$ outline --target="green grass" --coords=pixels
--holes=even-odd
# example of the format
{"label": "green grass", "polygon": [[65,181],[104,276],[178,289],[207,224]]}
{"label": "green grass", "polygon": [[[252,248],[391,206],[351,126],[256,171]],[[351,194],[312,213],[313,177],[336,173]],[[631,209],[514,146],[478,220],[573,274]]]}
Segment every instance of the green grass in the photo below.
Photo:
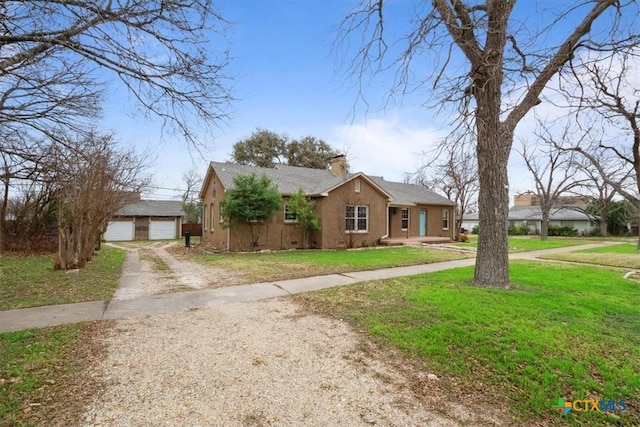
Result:
{"label": "green grass", "polygon": [[[583,238],[574,238],[550,237],[545,241],[540,240],[539,236],[509,236],[509,252],[511,253],[549,249],[588,244],[597,242],[599,240]],[[464,243],[457,243],[456,246],[472,248],[477,248],[477,236],[470,236],[470,242]]]}
{"label": "green grass", "polygon": [[456,388],[484,389],[486,402],[502,407],[506,404],[521,425],[536,421],[545,424],[564,423],[552,407],[560,397],[568,400],[588,398],[630,399],[631,407],[620,418],[596,413],[570,413],[565,421],[572,425],[598,426],[607,423],[630,426],[640,424],[640,371],[640,287],[635,283],[622,279],[618,271],[601,268],[522,261],[511,264],[511,279],[515,286],[510,290],[485,289],[470,285],[473,274],[471,267],[432,274],[366,283],[298,296],[312,306],[354,322],[361,328],[427,365],[439,376],[456,381]]}
{"label": "green grass", "polygon": [[637,250],[637,243],[623,243],[614,245],[584,250],[563,254],[557,254],[545,256],[542,258],[593,264],[633,269],[640,269],[640,251]]}
{"label": "green grass", "polygon": [[245,253],[199,254],[194,256],[194,260],[201,263],[239,272],[248,282],[257,281],[279,280],[293,278],[336,273],[439,262],[465,258],[467,256],[456,252],[426,248],[404,247],[394,247],[392,248],[375,248],[356,250],[317,251],[313,250],[305,251],[281,251],[266,253]]}
{"label": "green grass", "polygon": [[72,355],[73,345],[81,345],[78,340],[83,327],[78,325],[59,327],[0,334],[0,425],[36,425],[32,417],[38,412],[46,410],[53,391],[61,386],[60,378],[77,371],[78,366]]}
{"label": "green grass", "polygon": [[19,308],[107,299],[111,297],[118,284],[122,269],[125,252],[119,249],[105,248],[94,257],[85,268],[76,273],[69,273],[62,271],[53,271],[53,256],[42,255],[34,256],[3,255],[0,261],[0,276],[2,284],[0,288],[0,310],[15,309]]}

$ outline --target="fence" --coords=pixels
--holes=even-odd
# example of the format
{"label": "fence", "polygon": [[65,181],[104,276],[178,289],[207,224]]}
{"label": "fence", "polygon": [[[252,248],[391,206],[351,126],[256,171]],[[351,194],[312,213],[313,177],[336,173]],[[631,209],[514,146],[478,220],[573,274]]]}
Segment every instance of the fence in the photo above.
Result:
{"label": "fence", "polygon": [[183,223],[182,226],[181,236],[185,236],[187,230],[189,231],[191,236],[202,236],[202,224],[196,223]]}

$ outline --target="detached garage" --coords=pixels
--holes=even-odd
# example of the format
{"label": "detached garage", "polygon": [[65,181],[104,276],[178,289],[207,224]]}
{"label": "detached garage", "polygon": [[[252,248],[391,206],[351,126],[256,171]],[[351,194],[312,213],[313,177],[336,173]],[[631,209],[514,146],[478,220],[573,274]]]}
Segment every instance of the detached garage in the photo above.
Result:
{"label": "detached garage", "polygon": [[130,220],[121,220],[117,221],[110,221],[104,234],[104,239],[108,241],[129,241],[134,240],[134,222]]}
{"label": "detached garage", "polygon": [[110,221],[104,234],[104,239],[108,241],[153,240],[169,240],[179,238],[183,214],[182,203],[178,201],[139,200],[124,207],[116,212],[114,218]]}

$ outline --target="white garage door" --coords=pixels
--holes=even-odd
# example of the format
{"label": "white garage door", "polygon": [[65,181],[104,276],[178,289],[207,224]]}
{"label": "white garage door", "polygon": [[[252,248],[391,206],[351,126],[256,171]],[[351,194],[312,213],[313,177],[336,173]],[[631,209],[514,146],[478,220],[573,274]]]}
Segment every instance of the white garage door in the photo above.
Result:
{"label": "white garage door", "polygon": [[149,232],[149,239],[153,240],[176,239],[176,227],[175,220],[165,221],[152,220],[150,223]]}
{"label": "white garage door", "polygon": [[107,241],[129,241],[134,240],[134,225],[133,221],[129,220],[130,221],[114,221],[109,223],[106,231],[103,238]]}

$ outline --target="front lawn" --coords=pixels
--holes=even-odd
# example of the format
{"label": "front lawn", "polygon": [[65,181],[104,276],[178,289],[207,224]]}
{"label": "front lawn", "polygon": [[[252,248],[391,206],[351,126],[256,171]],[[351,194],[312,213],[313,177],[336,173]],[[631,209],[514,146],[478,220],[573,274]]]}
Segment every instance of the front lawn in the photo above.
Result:
{"label": "front lawn", "polygon": [[0,333],[0,425],[6,426],[53,425],[75,425],[85,406],[99,386],[94,378],[81,378],[79,375],[94,358],[99,357],[100,348],[95,337],[103,326],[94,324],[69,325],[50,328],[34,329],[11,333]]}
{"label": "front lawn", "polygon": [[[596,243],[601,240],[587,238],[576,238],[550,237],[545,241],[540,240],[540,236],[509,236],[508,244],[510,253],[533,251],[548,249],[552,249],[571,246],[584,245],[594,243]],[[470,241],[466,243],[457,243],[454,245],[469,248],[477,248],[477,235],[469,235]]]}
{"label": "front lawn", "polygon": [[38,306],[100,300],[110,298],[117,287],[121,273],[125,254],[123,250],[107,247],[102,250],[87,264],[86,268],[76,272],[53,271],[53,255],[33,255],[29,256],[8,254],[3,255],[0,264],[0,275],[2,282],[0,289],[0,310],[4,310]]}
{"label": "front lawn", "polygon": [[[463,396],[476,397],[480,392],[482,401],[497,408],[506,406],[520,425],[538,423],[545,424],[598,426],[608,423],[627,426],[640,424],[640,295],[640,287],[635,283],[622,279],[619,272],[602,268],[521,261],[512,263],[511,277],[514,288],[510,290],[486,289],[472,286],[473,268],[464,268],[418,276],[369,282],[295,297],[312,309],[348,319],[383,343],[400,349],[423,369],[437,374],[452,390],[451,401]],[[589,399],[627,399],[628,410],[615,416],[596,412],[570,412],[565,420],[553,408],[560,397],[566,400]]]}
{"label": "front lawn", "polygon": [[246,282],[282,280],[302,277],[412,265],[462,259],[469,256],[454,251],[417,247],[387,247],[352,250],[315,250],[293,251],[278,251],[266,253],[235,253],[209,254],[203,253],[195,255],[193,259],[200,263],[238,272],[243,275]]}
{"label": "front lawn", "polygon": [[637,248],[637,243],[625,243],[591,249],[584,250],[563,254],[556,254],[545,256],[543,258],[584,263],[601,265],[634,269],[640,269],[640,252]]}

